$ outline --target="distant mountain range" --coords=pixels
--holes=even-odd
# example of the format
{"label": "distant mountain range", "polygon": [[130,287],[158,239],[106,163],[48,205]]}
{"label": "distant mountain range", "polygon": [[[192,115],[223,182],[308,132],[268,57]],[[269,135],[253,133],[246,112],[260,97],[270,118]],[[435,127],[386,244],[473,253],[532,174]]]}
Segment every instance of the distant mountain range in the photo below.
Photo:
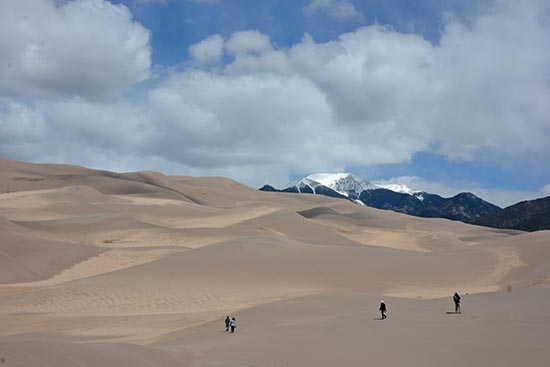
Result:
{"label": "distant mountain range", "polygon": [[412,189],[402,184],[385,185],[375,184],[348,173],[337,173],[335,174],[313,174],[292,183],[280,190],[268,185],[259,189],[263,191],[276,191],[294,193],[302,193],[317,194],[348,199],[363,205],[381,209],[387,209],[407,214],[423,217],[434,217],[471,222],[481,217],[492,214],[499,213],[502,209],[470,193],[462,193],[450,198],[444,198],[438,195]]}
{"label": "distant mountain range", "polygon": [[380,209],[385,209],[421,217],[436,218],[443,218],[462,221],[468,223],[496,228],[516,229],[526,231],[550,230],[550,197],[521,202],[503,209],[482,199],[471,193],[460,193],[450,198],[445,198],[438,195],[412,189],[402,184],[385,185],[372,183],[352,174],[346,173],[314,174],[296,181],[279,190],[269,185],[265,185],[258,190],[280,192],[317,194],[354,201],[359,204]]}
{"label": "distant mountain range", "polygon": [[550,196],[545,198],[520,202],[491,215],[482,217],[472,222],[474,224],[497,228],[507,228],[527,231],[550,230]]}

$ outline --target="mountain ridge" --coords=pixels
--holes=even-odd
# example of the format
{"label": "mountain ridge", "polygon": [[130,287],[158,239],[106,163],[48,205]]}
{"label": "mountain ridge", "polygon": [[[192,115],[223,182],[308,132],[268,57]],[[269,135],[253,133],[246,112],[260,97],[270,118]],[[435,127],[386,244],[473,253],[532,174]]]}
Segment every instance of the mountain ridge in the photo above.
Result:
{"label": "mountain ridge", "polygon": [[550,230],[550,196],[542,198],[522,201],[503,209],[503,211],[479,218],[471,223],[478,225],[495,228],[499,228],[516,229],[531,232],[541,230]]}
{"label": "mountain ridge", "polygon": [[380,209],[391,210],[420,217],[437,218],[443,218],[462,221],[469,223],[481,217],[499,212],[501,208],[482,199],[471,193],[461,193],[449,198],[444,198],[438,195],[413,189],[403,184],[376,184],[349,173],[338,173],[332,174],[318,173],[296,180],[279,191],[269,184],[259,189],[265,191],[276,191],[292,193],[300,193],[319,194],[333,197],[349,199],[360,204]]}

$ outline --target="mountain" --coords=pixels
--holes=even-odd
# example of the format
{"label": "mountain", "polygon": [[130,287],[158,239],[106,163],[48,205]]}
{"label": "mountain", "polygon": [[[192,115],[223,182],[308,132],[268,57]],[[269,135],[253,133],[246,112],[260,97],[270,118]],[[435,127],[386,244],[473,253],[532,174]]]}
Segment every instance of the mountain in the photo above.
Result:
{"label": "mountain", "polygon": [[368,181],[366,181],[352,174],[346,173],[328,174],[314,174],[307,177],[306,179],[315,181],[343,195],[352,199],[358,199],[362,191],[378,188],[377,186]]}
{"label": "mountain", "polygon": [[399,192],[395,192],[381,187],[380,189],[368,190],[362,192],[359,198],[359,200],[368,206],[380,209],[384,209],[391,210],[407,214],[415,215],[421,208],[423,201],[419,199],[419,198],[409,194]]}
{"label": "mountain", "polygon": [[350,173],[335,173],[333,174],[323,173],[313,174],[298,180],[286,186],[280,191],[289,192],[312,193],[319,193],[314,191],[319,189],[320,186],[331,189],[339,194],[354,200],[359,199],[362,192],[366,190],[387,189],[396,192],[411,194],[418,192],[402,184],[384,185],[372,183]]}
{"label": "mountain", "polygon": [[461,193],[451,198],[446,198],[433,194],[412,189],[402,184],[381,185],[372,183],[352,174],[346,173],[327,174],[323,173],[309,175],[290,184],[281,190],[276,189],[267,184],[259,190],[266,191],[278,191],[294,193],[304,193],[317,194],[340,198],[346,198],[361,204],[380,209],[385,209],[422,217],[444,218],[466,222],[470,222],[484,216],[496,213],[502,209],[470,193]]}
{"label": "mountain", "polygon": [[273,192],[279,192],[281,191],[276,189],[272,186],[267,184],[265,185],[259,189],[260,191]]}
{"label": "mountain", "polygon": [[297,193],[302,193],[317,194],[331,197],[340,198],[349,198],[344,194],[340,193],[316,181],[306,177],[306,178],[301,179],[294,182],[283,189],[282,192]]}
{"label": "mountain", "polygon": [[502,209],[470,193],[462,193],[450,198],[444,198],[438,195],[422,192],[416,192],[413,194],[407,194],[386,189],[377,189],[373,190],[364,191],[359,198],[365,205],[381,209],[387,209],[412,215],[431,218],[444,218],[466,222],[470,222],[486,215],[496,213]]}
{"label": "mountain", "polygon": [[546,230],[550,230],[550,196],[543,198],[534,200],[524,201],[510,206],[499,212],[479,218],[472,223],[474,224],[496,228],[504,228],[528,231]]}
{"label": "mountain", "polygon": [[470,222],[484,216],[500,212],[501,208],[482,199],[471,193],[465,192],[456,195],[450,198],[443,198],[437,195],[425,193],[424,198],[424,208],[416,215],[423,217],[439,217],[466,222]]}

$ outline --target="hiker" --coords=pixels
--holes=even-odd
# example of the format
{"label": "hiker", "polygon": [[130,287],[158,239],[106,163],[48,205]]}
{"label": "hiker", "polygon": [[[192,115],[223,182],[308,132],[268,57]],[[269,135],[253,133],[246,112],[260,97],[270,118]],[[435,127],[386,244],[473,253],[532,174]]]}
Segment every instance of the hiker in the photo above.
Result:
{"label": "hiker", "polygon": [[236,326],[236,321],[234,317],[233,317],[230,322],[231,332],[232,333],[234,333]]}
{"label": "hiker", "polygon": [[460,302],[461,298],[457,292],[456,291],[453,297],[453,300],[455,304],[455,313],[460,313]]}
{"label": "hiker", "polygon": [[381,318],[382,320],[386,318],[386,306],[383,300],[382,299],[380,305],[379,309],[381,312]]}
{"label": "hiker", "polygon": [[226,333],[227,331],[228,333],[230,326],[230,319],[228,315],[225,320]]}

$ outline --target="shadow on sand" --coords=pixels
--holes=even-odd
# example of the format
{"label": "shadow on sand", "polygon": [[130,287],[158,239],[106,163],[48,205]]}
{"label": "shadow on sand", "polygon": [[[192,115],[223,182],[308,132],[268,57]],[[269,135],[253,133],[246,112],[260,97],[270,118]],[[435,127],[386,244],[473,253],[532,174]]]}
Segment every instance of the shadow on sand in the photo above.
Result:
{"label": "shadow on sand", "polygon": [[446,314],[461,314],[461,312],[446,312]]}

